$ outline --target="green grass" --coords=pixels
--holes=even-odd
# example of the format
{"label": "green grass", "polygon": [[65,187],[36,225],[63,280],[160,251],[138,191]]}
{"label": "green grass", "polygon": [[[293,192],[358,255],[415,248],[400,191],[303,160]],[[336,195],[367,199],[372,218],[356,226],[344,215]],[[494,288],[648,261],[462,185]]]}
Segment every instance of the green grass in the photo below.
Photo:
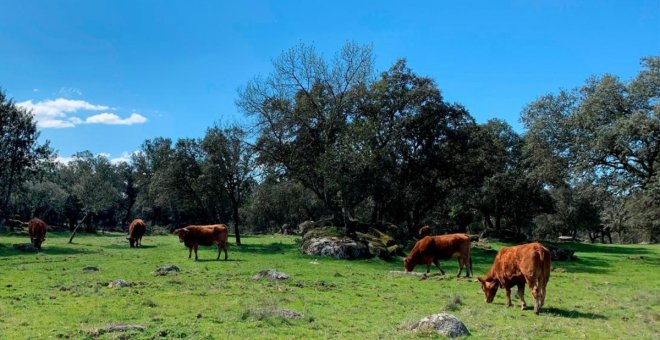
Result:
{"label": "green grass", "polygon": [[[439,337],[430,333],[414,334],[405,328],[425,316],[448,309],[470,328],[473,338],[639,338],[660,339],[660,247],[656,245],[570,245],[580,260],[572,262],[556,262],[548,285],[546,303],[541,315],[504,306],[504,292],[500,291],[493,304],[485,304],[478,282],[452,277],[440,280],[390,275],[389,270],[402,270],[401,258],[388,263],[379,259],[346,261],[303,255],[297,248],[294,237],[268,236],[243,237],[243,247],[229,246],[229,261],[215,261],[216,250],[211,247],[200,248],[200,262],[189,261],[187,249],[173,236],[146,236],[141,249],[130,249],[124,235],[80,235],[68,246],[68,234],[49,233],[41,253],[26,253],[15,250],[11,244],[28,242],[27,235],[0,235],[0,332],[2,339],[91,338],[90,330],[113,324],[130,324],[146,326],[146,332],[105,333],[99,338],[189,338],[193,339],[234,338],[342,338],[359,339]],[[251,276],[268,267],[290,274],[290,279],[284,282],[252,281]],[[473,253],[475,274],[483,276],[492,262],[495,253],[476,249]],[[304,313],[301,319],[288,319],[262,312],[277,307]],[[154,277],[154,269],[169,264],[180,266],[181,274]],[[130,288],[106,288],[107,284],[117,278],[136,283]],[[456,261],[442,263],[447,272],[455,273]],[[82,267],[95,264],[101,271],[83,273]],[[528,306],[534,300],[526,289]]]}

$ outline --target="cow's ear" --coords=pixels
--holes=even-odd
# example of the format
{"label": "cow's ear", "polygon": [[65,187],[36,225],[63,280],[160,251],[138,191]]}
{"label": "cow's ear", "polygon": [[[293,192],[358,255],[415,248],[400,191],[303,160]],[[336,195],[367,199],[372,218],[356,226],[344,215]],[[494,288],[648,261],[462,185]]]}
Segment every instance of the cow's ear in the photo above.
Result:
{"label": "cow's ear", "polygon": [[477,277],[477,280],[482,283],[486,282],[485,281],[482,277]]}

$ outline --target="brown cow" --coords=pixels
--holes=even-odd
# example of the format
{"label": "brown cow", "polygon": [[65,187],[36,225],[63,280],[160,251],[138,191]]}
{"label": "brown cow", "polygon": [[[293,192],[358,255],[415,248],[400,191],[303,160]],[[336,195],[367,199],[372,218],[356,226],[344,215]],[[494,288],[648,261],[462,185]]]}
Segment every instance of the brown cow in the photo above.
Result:
{"label": "brown cow", "polygon": [[45,236],[47,232],[47,224],[39,218],[34,218],[29,221],[28,227],[28,231],[31,241],[32,245],[37,249],[41,250],[41,245],[45,240]]}
{"label": "brown cow", "polygon": [[198,245],[209,246],[216,244],[218,248],[218,255],[216,260],[219,260],[221,250],[224,250],[225,260],[227,260],[228,228],[223,224],[215,224],[217,225],[193,226],[188,226],[184,228],[176,229],[173,233],[179,236],[179,240],[184,243],[185,246],[189,248],[189,260],[191,256],[193,249],[195,253],[195,260],[198,261]]}
{"label": "brown cow", "polygon": [[512,306],[510,295],[512,286],[517,286],[518,290],[517,294],[521,300],[521,309],[523,310],[527,307],[524,298],[524,287],[526,282],[534,298],[534,311],[537,315],[544,303],[546,292],[546,286],[549,279],[551,266],[551,256],[549,251],[539,243],[531,243],[512,247],[505,247],[501,248],[497,255],[491,268],[486,276],[477,278],[481,283],[485,296],[486,303],[491,303],[493,300],[499,287],[505,288],[506,292],[506,302],[507,306]]}
{"label": "brown cow", "polygon": [[131,222],[129,229],[129,234],[127,238],[129,242],[131,248],[141,246],[141,240],[143,236],[146,232],[146,225],[142,219],[136,219]]}
{"label": "brown cow", "polygon": [[464,266],[466,267],[466,277],[470,276],[472,272],[472,264],[470,252],[470,238],[465,234],[448,234],[450,235],[432,236],[427,236],[417,242],[409,254],[404,260],[404,267],[407,272],[413,271],[416,265],[424,263],[427,265],[427,273],[430,272],[431,263],[435,264],[443,275],[445,274],[444,270],[440,267],[439,260],[447,260],[457,258],[459,265],[457,276],[460,276]]}

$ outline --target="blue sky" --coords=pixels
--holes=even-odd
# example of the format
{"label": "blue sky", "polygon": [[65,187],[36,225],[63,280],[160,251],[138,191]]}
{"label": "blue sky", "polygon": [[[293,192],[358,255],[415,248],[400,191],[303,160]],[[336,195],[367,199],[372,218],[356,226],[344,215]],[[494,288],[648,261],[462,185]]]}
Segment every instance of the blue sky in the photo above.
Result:
{"label": "blue sky", "polygon": [[581,85],[588,76],[611,73],[628,80],[640,71],[640,58],[660,54],[660,1],[326,1],[56,1],[2,0],[0,6],[0,87],[19,104],[33,109],[39,121],[42,139],[48,139],[63,158],[83,149],[117,158],[137,150],[145,139],[161,136],[174,138],[203,136],[205,129],[218,121],[224,124],[245,121],[234,105],[238,88],[257,75],[265,75],[272,71],[271,61],[284,50],[301,42],[312,44],[324,55],[330,56],[347,41],[373,45],[377,71],[384,71],[399,58],[405,57],[415,73],[434,78],[447,101],[462,103],[480,123],[495,117],[505,120],[520,132],[519,113],[524,106],[543,94]]}

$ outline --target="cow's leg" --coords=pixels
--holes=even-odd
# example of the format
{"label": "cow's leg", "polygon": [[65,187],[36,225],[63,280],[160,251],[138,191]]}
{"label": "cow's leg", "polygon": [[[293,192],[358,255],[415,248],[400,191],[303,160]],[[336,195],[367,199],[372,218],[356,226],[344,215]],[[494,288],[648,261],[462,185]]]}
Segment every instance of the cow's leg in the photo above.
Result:
{"label": "cow's leg", "polygon": [[227,252],[227,244],[225,243],[223,247],[224,253],[225,257],[224,255],[224,260],[226,261],[228,257]]}
{"label": "cow's leg", "polygon": [[531,288],[531,293],[534,299],[534,310],[535,314],[539,314],[540,309],[541,305],[541,294],[540,294],[538,286],[535,286]]}
{"label": "cow's leg", "polygon": [[194,244],[195,260],[196,261],[198,261],[198,244]]}
{"label": "cow's leg", "polygon": [[217,246],[218,250],[218,254],[216,260],[219,260],[221,252],[221,243],[218,243]]}
{"label": "cow's leg", "polygon": [[[441,275],[445,275],[445,273],[441,266],[440,265],[439,261],[438,259],[434,259],[433,262],[437,267],[440,270],[441,274]],[[429,267],[430,269],[430,264]]]}
{"label": "cow's leg", "polygon": [[511,299],[511,288],[509,287],[505,287],[506,295],[506,305],[507,307],[511,307],[512,306]]}
{"label": "cow's leg", "polygon": [[189,259],[191,259],[192,251],[193,251],[193,247],[191,247],[193,246],[189,247]]}
{"label": "cow's leg", "polygon": [[521,301],[521,310],[525,310],[526,306],[526,303],[524,299],[524,289],[525,285],[523,284],[519,284],[517,285],[518,289],[517,294]]}
{"label": "cow's leg", "polygon": [[459,268],[457,273],[457,277],[460,277],[460,275],[462,272],[464,264],[464,262],[460,256],[458,259]]}

